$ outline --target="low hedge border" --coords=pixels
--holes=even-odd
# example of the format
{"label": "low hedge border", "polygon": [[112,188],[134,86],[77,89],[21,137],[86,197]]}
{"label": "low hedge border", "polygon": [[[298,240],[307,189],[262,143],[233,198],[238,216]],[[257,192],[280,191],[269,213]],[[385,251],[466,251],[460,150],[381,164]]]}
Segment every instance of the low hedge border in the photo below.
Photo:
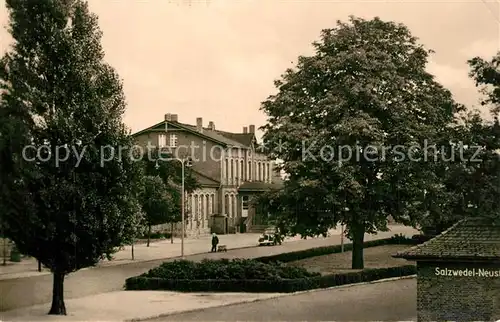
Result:
{"label": "low hedge border", "polygon": [[338,274],[327,275],[319,277],[295,279],[259,280],[173,280],[156,278],[138,277],[131,277],[126,280],[125,290],[162,290],[186,292],[237,292],[260,293],[289,293],[317,289],[327,288],[331,287],[357,283],[370,282],[382,279],[408,276],[416,274],[416,266],[411,265],[373,269],[366,269],[361,271]]}
{"label": "low hedge border", "polygon": [[[309,258],[319,256],[340,253],[342,249],[341,245],[333,245],[331,246],[326,246],[291,252],[274,255],[255,258],[255,260],[265,263],[276,262],[280,262],[285,263]],[[409,238],[401,234],[388,238],[375,240],[364,242],[364,248],[374,247],[388,245],[416,245],[421,243],[421,240],[415,237]],[[344,244],[344,251],[352,251],[352,243]]]}

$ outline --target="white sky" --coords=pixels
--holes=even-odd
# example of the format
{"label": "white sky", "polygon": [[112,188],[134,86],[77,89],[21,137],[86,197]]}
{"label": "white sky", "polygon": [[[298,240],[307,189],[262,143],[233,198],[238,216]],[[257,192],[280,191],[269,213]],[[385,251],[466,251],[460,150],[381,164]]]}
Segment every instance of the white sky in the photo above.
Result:
{"label": "white sky", "polygon": [[[260,103],[274,92],[273,82],[286,68],[294,66],[298,56],[312,53],[311,42],[317,40],[322,29],[334,27],[336,20],[347,20],[349,15],[371,18],[377,16],[406,24],[425,46],[436,51],[428,68],[444,85],[452,91],[459,102],[472,106],[478,103],[478,92],[468,75],[467,59],[477,55],[490,58],[499,50],[500,11],[499,0],[439,1],[339,1],[218,0],[182,1],[155,0],[89,0],[90,7],[100,18],[100,25],[104,34],[103,43],[107,61],[115,67],[123,79],[128,105],[124,121],[134,132],[163,120],[165,113],[179,113],[179,121],[194,124],[196,117],[203,117],[204,124],[214,120],[217,129],[236,131],[249,124],[264,125],[266,116],[259,111]],[[11,40],[4,28],[0,33],[0,53],[4,52]],[[5,26],[7,22],[6,0],[0,0],[0,24]]]}

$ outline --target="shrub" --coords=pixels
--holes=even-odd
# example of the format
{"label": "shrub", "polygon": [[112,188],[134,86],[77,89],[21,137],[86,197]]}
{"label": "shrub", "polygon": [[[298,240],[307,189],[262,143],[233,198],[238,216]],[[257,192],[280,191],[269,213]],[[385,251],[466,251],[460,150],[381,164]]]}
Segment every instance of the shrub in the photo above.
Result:
{"label": "shrub", "polygon": [[[334,245],[330,246],[319,247],[298,251],[268,256],[256,258],[256,260],[264,263],[279,262],[283,262],[285,263],[304,259],[313,257],[339,253],[342,251],[341,245]],[[387,245],[393,245],[397,244],[402,245],[415,245],[419,242],[401,234],[388,238],[368,241],[363,244],[365,248]],[[352,243],[344,244],[344,251],[352,251]]]}
{"label": "shrub", "polygon": [[181,280],[148,277],[144,276],[133,277],[126,280],[125,288],[128,290],[164,290],[189,292],[267,292],[288,293],[313,289],[330,287],[363,282],[369,282],[381,279],[395,277],[407,276],[416,274],[416,267],[412,265],[374,269],[366,269],[362,271],[321,276],[281,279],[270,279],[266,280],[262,279],[207,279],[202,280],[192,279],[179,279]]}
{"label": "shrub", "polygon": [[289,267],[281,263],[274,262],[268,264],[251,259],[238,259],[230,260],[226,259],[216,260],[205,259],[200,262],[195,262],[184,260],[179,260],[171,262],[166,262],[142,275],[140,277],[174,280],[268,280],[289,279],[304,278],[318,276],[321,274],[309,272],[303,268],[295,267]]}

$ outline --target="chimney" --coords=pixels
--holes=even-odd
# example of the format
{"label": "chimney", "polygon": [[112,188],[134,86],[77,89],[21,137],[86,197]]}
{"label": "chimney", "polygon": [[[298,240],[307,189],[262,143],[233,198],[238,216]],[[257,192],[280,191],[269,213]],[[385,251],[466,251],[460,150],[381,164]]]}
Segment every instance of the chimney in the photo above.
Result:
{"label": "chimney", "polygon": [[199,118],[196,118],[196,123],[197,131],[201,133],[202,131],[203,133],[203,122],[201,117],[197,117]]}
{"label": "chimney", "polygon": [[178,122],[178,114],[171,114],[171,121],[174,122]]}
{"label": "chimney", "polygon": [[249,133],[255,133],[255,125],[249,125]]}
{"label": "chimney", "polygon": [[172,114],[168,113],[166,114],[165,115],[165,121],[172,121]]}
{"label": "chimney", "polygon": [[243,127],[243,133],[246,133],[244,134],[248,133],[248,128],[247,127]]}
{"label": "chimney", "polygon": [[215,130],[215,125],[213,121],[209,121],[208,128],[213,131]]}

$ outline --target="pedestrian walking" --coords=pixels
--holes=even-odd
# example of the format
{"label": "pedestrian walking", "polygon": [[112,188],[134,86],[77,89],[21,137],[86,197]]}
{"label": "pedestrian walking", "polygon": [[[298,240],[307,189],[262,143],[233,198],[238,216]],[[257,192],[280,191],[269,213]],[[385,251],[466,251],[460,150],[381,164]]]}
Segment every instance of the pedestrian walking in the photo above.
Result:
{"label": "pedestrian walking", "polygon": [[216,252],[217,250],[217,246],[219,242],[219,240],[216,234],[214,232],[212,235],[212,245],[211,252]]}

